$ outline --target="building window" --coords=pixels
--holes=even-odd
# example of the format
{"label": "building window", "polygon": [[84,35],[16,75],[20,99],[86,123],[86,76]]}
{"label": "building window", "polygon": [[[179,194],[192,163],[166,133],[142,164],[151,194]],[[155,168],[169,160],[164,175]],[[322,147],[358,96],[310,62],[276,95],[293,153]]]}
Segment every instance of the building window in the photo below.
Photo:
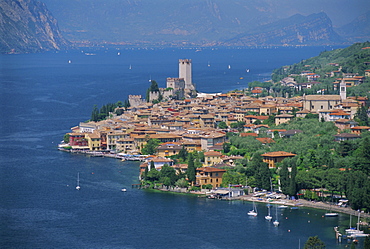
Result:
{"label": "building window", "polygon": [[323,106],[321,104],[321,109],[323,109]]}

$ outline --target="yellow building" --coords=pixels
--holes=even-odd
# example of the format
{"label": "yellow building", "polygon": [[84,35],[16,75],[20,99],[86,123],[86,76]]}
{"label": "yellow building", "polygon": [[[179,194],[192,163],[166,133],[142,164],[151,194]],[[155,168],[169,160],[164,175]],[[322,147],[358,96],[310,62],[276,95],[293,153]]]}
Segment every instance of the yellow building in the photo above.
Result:
{"label": "yellow building", "polygon": [[317,112],[317,113],[321,110],[329,110],[333,109],[335,105],[339,104],[341,101],[341,96],[339,95],[307,95],[304,97],[303,104],[303,108],[307,110]]}
{"label": "yellow building", "polygon": [[217,151],[209,151],[204,153],[205,161],[203,165],[206,166],[211,166],[222,162],[222,161],[221,157],[222,153]]}
{"label": "yellow building", "polygon": [[226,170],[222,169],[208,167],[204,167],[202,168],[198,168],[196,171],[196,184],[201,186],[205,185],[210,184],[215,188],[220,187],[220,186],[222,183],[222,177]]}
{"label": "yellow building", "polygon": [[277,125],[288,122],[294,118],[294,115],[286,114],[279,114],[281,115],[276,115],[275,118],[275,125]]}
{"label": "yellow building", "polygon": [[88,146],[90,151],[100,150],[101,148],[101,141],[100,134],[96,132],[92,133],[87,133],[85,134],[85,138],[86,138],[88,142]]}
{"label": "yellow building", "polygon": [[157,147],[157,156],[162,157],[170,156],[178,154],[181,149],[182,149],[182,145],[180,143],[168,142],[169,143],[164,143]]}
{"label": "yellow building", "polygon": [[261,155],[263,158],[263,162],[264,162],[268,163],[268,167],[271,168],[275,168],[276,166],[275,164],[282,161],[283,160],[288,157],[294,157],[296,154],[291,153],[282,151],[277,151],[275,152],[269,152]]}

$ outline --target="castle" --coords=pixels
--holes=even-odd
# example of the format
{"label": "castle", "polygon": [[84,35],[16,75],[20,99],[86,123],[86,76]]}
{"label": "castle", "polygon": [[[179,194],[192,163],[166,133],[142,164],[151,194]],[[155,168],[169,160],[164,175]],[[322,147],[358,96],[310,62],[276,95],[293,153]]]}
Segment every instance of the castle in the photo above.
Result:
{"label": "castle", "polygon": [[192,59],[179,59],[179,78],[173,78],[169,77],[166,81],[166,88],[160,88],[158,92],[150,92],[149,97],[149,101],[158,100],[161,94],[163,99],[182,99],[186,97],[190,97],[195,91],[195,86],[192,82]]}

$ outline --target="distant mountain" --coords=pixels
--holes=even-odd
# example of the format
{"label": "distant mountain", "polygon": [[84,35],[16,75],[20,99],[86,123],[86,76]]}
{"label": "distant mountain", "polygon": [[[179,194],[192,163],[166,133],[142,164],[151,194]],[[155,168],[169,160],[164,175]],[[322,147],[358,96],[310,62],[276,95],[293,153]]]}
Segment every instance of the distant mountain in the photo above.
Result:
{"label": "distant mountain", "polygon": [[[183,0],[179,1],[159,0],[112,0],[98,1],[64,0],[62,5],[59,0],[44,0],[50,9],[54,9],[64,35],[71,41],[104,43],[105,42],[141,45],[172,45],[176,46],[191,45],[203,46],[240,44],[253,45],[261,43],[270,45],[275,44],[305,44],[309,45],[328,44],[341,44],[343,40],[333,31],[331,21],[326,14],[322,13],[308,16],[298,15],[288,18],[298,11],[292,6],[292,1],[258,0]],[[304,7],[305,11],[313,6]]]}
{"label": "distant mountain", "polygon": [[35,0],[0,0],[0,53],[16,53],[39,52],[44,51],[65,49],[70,47],[70,43],[63,38],[58,28],[57,21],[48,10],[45,5],[45,4]]}
{"label": "distant mountain", "polygon": [[361,15],[354,20],[348,24],[343,26],[337,30],[337,32],[348,40],[352,42],[370,41],[370,11],[368,11],[368,12],[362,15]]}
{"label": "distant mountain", "polygon": [[252,32],[241,34],[232,39],[225,41],[225,44],[230,45],[248,46],[267,45],[274,45],[278,46],[285,45],[323,45],[344,43],[346,41],[336,33],[333,29],[331,20],[325,13],[321,12],[322,13],[312,14],[308,16],[297,14],[285,19],[280,20],[269,24],[259,26],[257,30]]}

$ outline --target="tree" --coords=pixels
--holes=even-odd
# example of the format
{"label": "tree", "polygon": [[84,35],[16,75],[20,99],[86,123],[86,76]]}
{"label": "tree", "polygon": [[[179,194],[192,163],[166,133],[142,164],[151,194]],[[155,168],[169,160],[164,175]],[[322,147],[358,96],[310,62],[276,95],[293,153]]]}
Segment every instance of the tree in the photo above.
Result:
{"label": "tree", "polygon": [[182,160],[180,161],[184,161],[182,162],[186,161],[188,154],[188,153],[184,146],[182,146],[182,147],[178,154],[178,158]]}
{"label": "tree", "polygon": [[227,129],[228,128],[227,124],[223,121],[222,121],[218,124],[218,128],[221,129]]}
{"label": "tree", "polygon": [[115,106],[120,108],[124,106],[123,105],[122,101],[117,101],[115,105],[117,105]]}
{"label": "tree", "polygon": [[309,237],[305,244],[304,249],[324,249],[325,247],[325,243],[318,238],[318,236],[312,236],[310,237]]}
{"label": "tree", "polygon": [[95,121],[95,122],[99,120],[99,111],[97,105],[94,105],[93,110],[91,116],[91,121]]}
{"label": "tree", "polygon": [[223,145],[223,153],[225,154],[229,153],[231,148],[231,144],[226,142],[224,142]]}
{"label": "tree", "polygon": [[142,154],[147,155],[154,155],[156,152],[156,150],[159,144],[160,144],[160,140],[156,139],[149,139],[146,144],[142,149],[142,151],[141,149]]}
{"label": "tree", "polygon": [[150,170],[154,168],[155,170],[155,165],[153,160],[151,161],[150,162]]}
{"label": "tree", "polygon": [[63,139],[64,143],[69,143],[70,136],[68,133],[64,135]]}
{"label": "tree", "polygon": [[164,185],[169,186],[170,186],[174,185],[177,180],[177,177],[175,169],[171,167],[167,164],[165,164],[161,169],[160,174],[161,178],[165,178],[166,180],[166,182],[163,181]]}
{"label": "tree", "polygon": [[125,109],[126,110],[128,110],[126,109],[130,107],[130,103],[129,100],[125,100],[123,106]]}
{"label": "tree", "polygon": [[188,165],[187,174],[188,180],[191,185],[195,182],[196,178],[196,168],[195,168],[193,155],[190,153],[189,152],[188,159]]}
{"label": "tree", "polygon": [[364,126],[368,126],[370,124],[368,114],[367,116],[367,111],[365,106],[361,105],[362,106],[358,108],[355,116],[356,121],[359,121],[359,125]]}
{"label": "tree", "polygon": [[357,170],[360,170],[364,172],[365,174],[370,175],[370,138],[367,136],[362,139],[362,142],[358,149],[354,152],[354,156],[356,157],[356,161],[355,166]]}
{"label": "tree", "polygon": [[[147,180],[147,176],[149,171],[148,165],[147,164],[141,178],[143,179],[141,180],[145,180],[143,181]],[[153,160],[152,162],[154,163]]]}
{"label": "tree", "polygon": [[296,180],[297,168],[295,164],[293,165],[292,165],[291,169],[292,169],[291,171],[289,185],[288,194],[291,196],[296,196],[297,192],[297,186],[296,182],[295,178]]}
{"label": "tree", "polygon": [[187,182],[185,178],[182,178],[178,180],[175,182],[175,185],[181,188],[187,188],[189,185],[188,180]]}
{"label": "tree", "polygon": [[157,82],[155,80],[151,80],[151,84],[149,88],[147,90],[146,95],[146,99],[148,103],[150,100],[150,92],[159,92],[159,88]]}
{"label": "tree", "polygon": [[155,169],[156,168],[151,168],[147,175],[147,180],[153,182],[158,181],[160,177],[160,172]]}
{"label": "tree", "polygon": [[263,189],[270,189],[270,181],[271,173],[268,167],[268,164],[262,161],[262,158],[259,151],[257,151],[254,155],[250,163],[251,170],[253,171],[253,175],[256,181],[256,186]]}

